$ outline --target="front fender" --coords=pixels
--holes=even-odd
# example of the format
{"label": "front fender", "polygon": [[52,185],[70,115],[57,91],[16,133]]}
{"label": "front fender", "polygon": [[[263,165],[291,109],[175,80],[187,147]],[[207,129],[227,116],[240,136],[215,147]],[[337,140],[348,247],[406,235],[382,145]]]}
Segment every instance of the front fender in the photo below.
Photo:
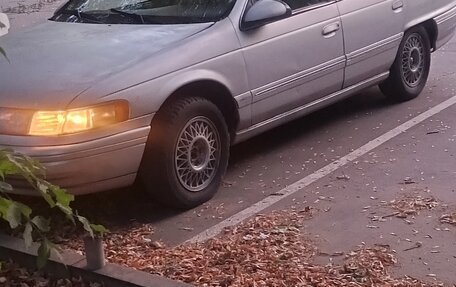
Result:
{"label": "front fender", "polygon": [[195,82],[202,81],[211,81],[216,82],[222,85],[229,91],[231,95],[234,95],[234,88],[232,87],[233,83],[232,83],[223,75],[215,71],[204,69],[197,69],[180,73],[166,82],[160,89],[159,94],[164,95],[171,95],[175,92],[180,88]]}
{"label": "front fender", "polygon": [[98,99],[101,102],[119,99],[127,100],[130,104],[132,118],[141,116],[157,112],[166,100],[171,95],[180,88],[191,83],[208,80],[216,82],[224,86],[230,93],[233,97],[249,92],[247,78],[245,74],[244,63],[241,52],[234,52],[208,62],[172,73],[163,76],[155,79]]}

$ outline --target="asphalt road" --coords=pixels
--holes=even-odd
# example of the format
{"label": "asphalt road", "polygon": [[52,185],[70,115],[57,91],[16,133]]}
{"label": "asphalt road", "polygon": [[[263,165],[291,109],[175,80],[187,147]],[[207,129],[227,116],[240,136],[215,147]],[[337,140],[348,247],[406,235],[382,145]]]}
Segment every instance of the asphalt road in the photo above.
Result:
{"label": "asphalt road", "polygon": [[[444,213],[456,210],[456,147],[456,105],[452,105],[399,133],[385,142],[344,165],[314,180],[290,196],[285,197],[286,187],[306,178],[311,178],[321,169],[376,139],[456,95],[456,37],[441,50],[433,54],[431,74],[425,91],[415,100],[395,105],[384,98],[377,88],[372,88],[342,102],[268,132],[232,148],[229,168],[223,185],[213,200],[196,209],[184,212],[165,209],[155,205],[148,197],[141,193],[141,187],[134,187],[81,198],[82,206],[95,206],[103,210],[97,215],[122,225],[127,225],[133,221],[153,224],[155,233],[150,236],[171,245],[180,244],[239,213],[247,210],[240,218],[251,215],[252,204],[279,197],[279,201],[270,206],[264,205],[261,212],[280,209],[313,207],[318,211],[305,227],[305,232],[320,242],[320,248],[326,252],[346,251],[360,244],[387,244],[397,251],[402,266],[396,272],[429,279],[428,274],[433,274],[448,284],[456,282],[456,275],[449,266],[456,266],[456,227],[440,225],[438,218]],[[441,203],[434,210],[425,210],[413,218],[403,219],[390,217],[384,222],[375,222],[376,216],[388,215],[392,212],[384,203],[405,196],[433,197]],[[52,3],[40,11],[27,14],[10,14],[14,33],[18,28],[40,22],[57,3]],[[422,248],[403,251],[420,241]],[[1,0],[0,5],[3,9],[6,3],[15,2],[10,0]],[[324,263],[328,258],[316,258]]]}

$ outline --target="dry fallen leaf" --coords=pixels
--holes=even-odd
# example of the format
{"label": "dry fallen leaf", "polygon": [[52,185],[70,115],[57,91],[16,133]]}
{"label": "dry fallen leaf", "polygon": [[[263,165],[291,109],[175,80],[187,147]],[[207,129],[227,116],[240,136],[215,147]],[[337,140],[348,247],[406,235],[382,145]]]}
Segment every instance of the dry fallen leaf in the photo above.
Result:
{"label": "dry fallen leaf", "polygon": [[419,211],[424,210],[431,210],[439,205],[435,198],[431,197],[423,197],[419,195],[415,195],[413,196],[405,196],[401,199],[393,200],[389,202],[389,206],[398,212],[395,216],[399,218],[406,218],[411,215],[415,215],[419,213]]}
{"label": "dry fallen leaf", "polygon": [[453,225],[456,225],[456,212],[454,212],[450,214],[446,214],[442,215],[439,219],[441,223],[445,223]]}

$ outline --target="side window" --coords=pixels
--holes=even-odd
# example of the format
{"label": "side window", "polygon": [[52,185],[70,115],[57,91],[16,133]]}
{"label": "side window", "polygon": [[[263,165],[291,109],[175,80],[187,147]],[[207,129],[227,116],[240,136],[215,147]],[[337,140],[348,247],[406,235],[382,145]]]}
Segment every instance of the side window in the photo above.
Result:
{"label": "side window", "polygon": [[335,0],[281,0],[286,3],[290,6],[292,10],[295,10],[303,8],[314,5],[322,4],[332,2]]}

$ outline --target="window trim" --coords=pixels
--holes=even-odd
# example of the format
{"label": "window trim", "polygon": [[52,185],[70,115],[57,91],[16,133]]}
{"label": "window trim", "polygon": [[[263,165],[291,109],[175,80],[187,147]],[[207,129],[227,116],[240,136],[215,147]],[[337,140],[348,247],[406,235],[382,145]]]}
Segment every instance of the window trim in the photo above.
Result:
{"label": "window trim", "polygon": [[341,0],[333,0],[331,1],[330,1],[318,4],[314,4],[309,6],[302,7],[294,10],[292,10],[292,14],[291,16],[297,15],[303,13],[321,8],[327,6],[334,4],[340,1]]}
{"label": "window trim", "polygon": [[[338,2],[343,1],[341,0],[333,0],[328,2],[317,4],[312,5],[300,8],[293,10],[291,16],[284,19],[281,19],[273,22],[281,21],[300,14],[314,10],[337,3]],[[238,28],[241,32],[243,30],[240,28],[242,25],[243,20],[247,11],[247,7],[250,0],[246,0],[239,20]],[[284,0],[279,0],[282,1]]]}

